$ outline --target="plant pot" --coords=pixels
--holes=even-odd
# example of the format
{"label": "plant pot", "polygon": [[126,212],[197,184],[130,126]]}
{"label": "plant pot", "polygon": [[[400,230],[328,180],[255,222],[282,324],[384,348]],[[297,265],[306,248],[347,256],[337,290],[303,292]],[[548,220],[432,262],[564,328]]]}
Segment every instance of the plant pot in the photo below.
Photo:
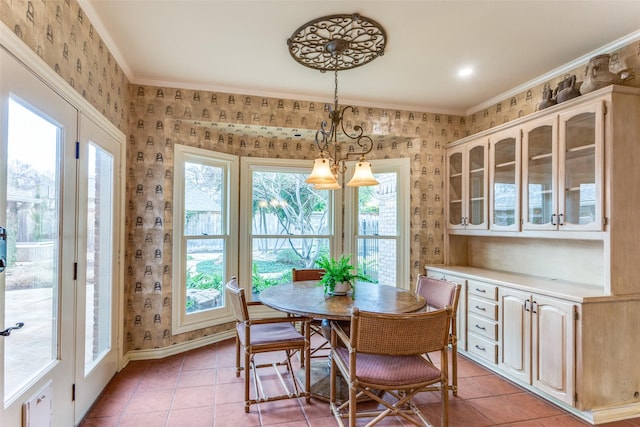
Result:
{"label": "plant pot", "polygon": [[334,290],[328,293],[332,294],[330,295],[345,295],[350,291],[351,287],[351,286],[350,282],[346,281],[344,282],[339,282],[334,286]]}

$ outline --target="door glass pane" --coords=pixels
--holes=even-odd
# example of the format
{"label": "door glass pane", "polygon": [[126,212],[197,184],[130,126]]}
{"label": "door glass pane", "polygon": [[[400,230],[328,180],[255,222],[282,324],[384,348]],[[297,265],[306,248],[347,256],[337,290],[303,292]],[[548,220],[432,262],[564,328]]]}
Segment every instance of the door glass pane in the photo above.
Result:
{"label": "door glass pane", "polygon": [[596,196],[595,169],[595,113],[583,113],[568,120],[565,124],[566,135],[565,144],[565,190],[564,223],[579,224],[592,224],[595,220],[595,200]]}
{"label": "door glass pane", "polygon": [[528,192],[528,203],[527,222],[531,224],[537,224],[541,225],[550,223],[553,207],[553,185],[552,157],[553,153],[552,148],[552,126],[541,126],[534,129],[528,133],[528,170],[527,174]]}
{"label": "door glass pane", "polygon": [[494,158],[494,190],[493,209],[494,215],[492,219],[493,223],[498,226],[509,226],[514,224],[516,219],[515,214],[517,203],[519,203],[516,185],[516,142],[515,138],[507,138],[498,142],[494,145],[495,149],[493,154]]}
{"label": "door glass pane", "polygon": [[111,315],[113,272],[113,244],[114,168],[114,160],[112,155],[101,148],[90,143],[88,147],[88,195],[87,218],[87,260],[86,283],[85,344],[85,376],[111,348]]}
{"label": "door glass pane", "polygon": [[454,153],[449,158],[449,223],[455,225],[462,224],[462,218],[462,153]]}
{"label": "door glass pane", "polygon": [[468,224],[473,225],[479,225],[485,222],[484,214],[485,210],[485,190],[484,186],[485,178],[484,151],[484,146],[476,146],[469,151],[469,192],[468,196],[469,216]]}
{"label": "door glass pane", "polygon": [[62,133],[60,128],[26,107],[10,99],[9,108],[7,191],[6,227],[8,231],[7,248],[8,267],[5,271],[5,326],[11,326],[24,321],[22,330],[12,332],[11,339],[4,339],[4,374],[5,400],[10,400],[22,387],[48,367],[57,357],[59,310],[58,306],[59,196],[59,149]]}

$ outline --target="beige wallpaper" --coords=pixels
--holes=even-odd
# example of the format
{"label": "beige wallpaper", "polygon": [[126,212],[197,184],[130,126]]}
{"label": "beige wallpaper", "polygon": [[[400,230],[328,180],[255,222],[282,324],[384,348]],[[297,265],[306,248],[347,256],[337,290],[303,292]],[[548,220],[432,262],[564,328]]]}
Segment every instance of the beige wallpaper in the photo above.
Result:
{"label": "beige wallpaper", "polygon": [[[0,0],[0,19],[51,67],[128,136],[126,173],[127,193],[126,219],[125,350],[160,348],[208,335],[230,326],[224,325],[175,336],[171,334],[172,214],[173,145],[179,143],[244,156],[291,158],[314,158],[313,144],[292,137],[288,129],[295,128],[312,133],[326,116],[322,103],[170,88],[129,85],[122,71],[75,0]],[[443,216],[444,147],[447,143],[534,112],[541,101],[545,84],[554,89],[564,76],[558,77],[467,117],[429,113],[368,108],[359,108],[353,121],[363,126],[376,140],[372,159],[408,157],[411,162],[411,267],[412,283],[424,264],[440,264],[443,259],[444,220]],[[640,71],[640,43],[635,43],[612,53],[612,70],[629,69],[631,75],[623,84],[639,87],[640,83],[635,77]],[[576,74],[579,85],[584,75],[584,66],[569,73]]]}
{"label": "beige wallpaper", "polygon": [[124,133],[127,133],[127,121],[125,107],[128,94],[128,80],[100,37],[75,0],[0,0],[0,20],[8,27],[79,93]]}
{"label": "beige wallpaper", "polygon": [[[172,193],[173,147],[176,143],[243,156],[279,158],[312,159],[317,152],[312,142],[296,139],[290,129],[301,129],[303,134],[313,134],[321,121],[327,118],[323,103],[167,88],[132,85],[129,112],[132,124],[127,152],[128,156],[127,188],[128,200],[127,224],[128,236],[127,264],[129,269],[126,283],[128,344],[130,349],[161,347],[213,333],[218,327],[180,335],[171,335],[171,285]],[[443,263],[443,157],[445,144],[460,137],[465,120],[458,116],[368,108],[360,108],[345,120],[362,125],[375,140],[371,159],[409,158],[411,163],[411,234],[410,243],[412,284],[425,263]]]}

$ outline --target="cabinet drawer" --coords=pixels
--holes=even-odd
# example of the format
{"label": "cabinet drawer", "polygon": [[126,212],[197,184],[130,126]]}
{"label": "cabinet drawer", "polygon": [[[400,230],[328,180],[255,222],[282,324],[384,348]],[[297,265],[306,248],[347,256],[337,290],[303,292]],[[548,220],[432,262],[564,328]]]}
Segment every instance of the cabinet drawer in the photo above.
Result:
{"label": "cabinet drawer", "polygon": [[467,335],[468,352],[469,352],[482,358],[492,363],[497,364],[498,358],[498,347],[497,343],[488,340],[472,333]]}
{"label": "cabinet drawer", "polygon": [[498,287],[494,285],[472,280],[468,280],[468,293],[471,295],[475,295],[495,301],[499,300],[498,299]]}
{"label": "cabinet drawer", "polygon": [[498,307],[497,303],[479,298],[468,296],[468,312],[471,314],[475,314],[496,321],[498,320]]}
{"label": "cabinet drawer", "polygon": [[493,341],[497,341],[498,337],[498,326],[496,322],[483,317],[470,314],[468,318],[468,332],[478,334],[483,336]]}

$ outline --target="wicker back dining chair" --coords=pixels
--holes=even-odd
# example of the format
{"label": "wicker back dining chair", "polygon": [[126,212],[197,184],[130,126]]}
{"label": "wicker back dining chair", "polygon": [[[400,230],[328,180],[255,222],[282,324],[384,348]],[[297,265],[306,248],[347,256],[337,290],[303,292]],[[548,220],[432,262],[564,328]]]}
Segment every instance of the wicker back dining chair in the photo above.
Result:
{"label": "wicker back dining chair", "polygon": [[[302,317],[280,317],[252,318],[249,307],[261,305],[261,302],[247,302],[245,296],[244,289],[239,287],[236,278],[232,277],[226,286],[226,293],[236,320],[236,376],[240,376],[240,372],[244,370],[244,398],[245,412],[249,412],[251,404],[260,403],[291,398],[306,397],[307,404],[310,402],[310,363],[304,365],[305,382],[301,384],[294,372],[291,359],[296,351],[300,351],[309,361],[309,339],[310,331],[309,326],[310,318]],[[284,390],[284,394],[274,395],[267,395],[258,374],[258,369],[272,367],[275,371]],[[285,357],[281,362],[256,364],[255,354],[266,352],[285,352]],[[291,380],[287,383],[277,367],[285,365]],[[250,394],[250,379],[252,375],[254,386],[254,398]],[[294,323],[302,323],[302,334],[295,328]],[[241,365],[241,350],[244,355],[244,361]],[[293,390],[288,389],[292,386]]]}
{"label": "wicker back dining chair", "polygon": [[[356,426],[356,418],[373,418],[366,426],[374,425],[387,416],[398,416],[414,424],[431,425],[412,400],[417,393],[424,391],[426,387],[440,384],[442,426],[448,426],[447,350],[452,309],[447,307],[441,310],[403,314],[383,314],[353,309],[350,325],[350,335],[346,334],[339,322],[331,322],[331,365],[330,400],[331,410],[339,424],[343,426],[343,418],[348,418],[350,427]],[[336,377],[339,373],[346,379],[349,389],[349,399],[341,403],[336,401]],[[374,410],[357,412],[357,404],[364,398],[372,400],[379,405]],[[440,351],[442,363],[440,369],[422,355]]]}
{"label": "wicker back dining chair", "polygon": [[[323,334],[322,327],[322,323],[321,319],[313,319],[310,324],[311,332],[311,339],[310,358],[327,358],[329,354],[330,348],[328,338]],[[292,282],[305,281],[319,281],[325,273],[325,269],[298,269],[292,268]]]}
{"label": "wicker back dining chair", "polygon": [[457,368],[457,312],[461,289],[461,285],[454,282],[432,278],[425,275],[419,275],[416,287],[416,293],[424,297],[427,305],[426,310],[438,310],[450,305],[452,309],[451,324],[449,342],[451,349],[451,373],[449,377],[451,381],[449,387],[452,391],[455,397],[458,393]]}

